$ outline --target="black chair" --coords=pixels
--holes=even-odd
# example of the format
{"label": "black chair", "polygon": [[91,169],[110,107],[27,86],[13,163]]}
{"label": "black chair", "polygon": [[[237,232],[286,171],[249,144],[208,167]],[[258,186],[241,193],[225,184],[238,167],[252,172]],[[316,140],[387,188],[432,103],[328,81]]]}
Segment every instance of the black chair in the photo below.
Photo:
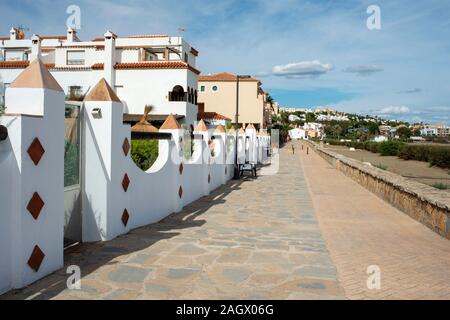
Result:
{"label": "black chair", "polygon": [[246,161],[245,164],[241,164],[239,165],[240,175],[242,177],[245,171],[248,171],[252,173],[252,177],[257,177],[257,170],[256,163],[254,162]]}

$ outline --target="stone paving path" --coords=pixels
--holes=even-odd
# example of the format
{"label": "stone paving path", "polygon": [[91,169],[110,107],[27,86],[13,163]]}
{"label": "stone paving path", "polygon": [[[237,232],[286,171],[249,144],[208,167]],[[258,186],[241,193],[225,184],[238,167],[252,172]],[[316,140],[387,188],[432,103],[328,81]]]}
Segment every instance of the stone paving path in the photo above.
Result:
{"label": "stone paving path", "polygon": [[298,155],[293,155],[289,147],[281,150],[281,168],[278,174],[238,183],[232,182],[187,207],[180,213],[172,215],[159,223],[138,229],[107,243],[85,244],[66,256],[66,265],[76,264],[82,268],[82,290],[67,290],[65,269],[47,277],[25,289],[11,292],[1,298],[8,299],[212,299],[344,299],[344,291],[337,279],[337,274],[324,241],[316,219]]}
{"label": "stone paving path", "polygon": [[[338,271],[340,282],[344,288],[347,297],[351,299],[450,299],[450,242],[393,207],[335,169],[313,151],[307,156],[305,150],[299,154],[313,201],[315,211],[319,221],[320,227]],[[371,265],[379,266],[381,273],[381,290],[368,290],[366,284],[368,276],[366,268]],[[299,151],[301,143],[296,143]]]}

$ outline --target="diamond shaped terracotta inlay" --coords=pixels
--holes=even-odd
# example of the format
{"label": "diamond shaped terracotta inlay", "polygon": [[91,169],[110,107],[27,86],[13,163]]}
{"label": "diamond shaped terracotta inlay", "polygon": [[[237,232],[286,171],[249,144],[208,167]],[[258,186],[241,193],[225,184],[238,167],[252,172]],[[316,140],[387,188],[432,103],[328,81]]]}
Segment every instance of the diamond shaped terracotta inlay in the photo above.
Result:
{"label": "diamond shaped terracotta inlay", "polygon": [[125,227],[126,225],[127,227],[128,220],[129,222],[129,217],[130,217],[128,212],[127,209],[124,209],[121,220],[122,220],[122,221]]}
{"label": "diamond shaped terracotta inlay", "polygon": [[181,185],[179,188],[179,192],[178,193],[180,198],[182,198],[183,193],[183,189]]}
{"label": "diamond shaped terracotta inlay", "polygon": [[37,273],[39,269],[45,256],[45,255],[39,247],[39,246],[36,245],[34,248],[32,253],[28,261],[28,264],[32,270],[33,269]]}
{"label": "diamond shaped terracotta inlay", "polygon": [[123,151],[125,156],[129,156],[128,155],[130,149],[130,146],[128,138],[125,138],[122,146]]}
{"label": "diamond shaped terracotta inlay", "polygon": [[208,178],[208,183],[212,182],[211,181],[211,176],[209,173]]}
{"label": "diamond shaped terracotta inlay", "polygon": [[39,216],[41,211],[45,204],[37,192],[35,192],[29,202],[27,206],[27,210],[28,210],[35,220],[37,220]]}
{"label": "diamond shaped terracotta inlay", "polygon": [[227,174],[227,168],[225,168],[225,174]]}
{"label": "diamond shaped terracotta inlay", "polygon": [[123,179],[122,182],[122,186],[124,191],[127,192],[130,182],[129,178],[127,174],[125,174]]}
{"label": "diamond shaped terracotta inlay", "polygon": [[184,168],[182,163],[180,163],[179,170],[180,175],[184,174],[183,173]]}
{"label": "diamond shaped terracotta inlay", "polygon": [[31,159],[36,166],[37,166],[45,152],[45,150],[37,137],[33,140],[27,151]]}

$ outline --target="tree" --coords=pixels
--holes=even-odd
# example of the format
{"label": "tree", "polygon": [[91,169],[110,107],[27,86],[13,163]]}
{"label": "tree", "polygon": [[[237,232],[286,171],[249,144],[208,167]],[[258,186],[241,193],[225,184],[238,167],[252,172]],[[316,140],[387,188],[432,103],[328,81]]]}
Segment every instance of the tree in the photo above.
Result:
{"label": "tree", "polygon": [[421,134],[421,133],[420,129],[416,128],[413,133],[414,133],[414,136],[420,136]]}
{"label": "tree", "polygon": [[368,125],[368,130],[370,131],[368,131],[370,135],[375,135],[379,134],[379,126],[377,122],[370,122]]}
{"label": "tree", "polygon": [[410,128],[404,126],[397,128],[397,135],[401,138],[399,139],[405,140],[409,139],[412,135],[412,132]]}

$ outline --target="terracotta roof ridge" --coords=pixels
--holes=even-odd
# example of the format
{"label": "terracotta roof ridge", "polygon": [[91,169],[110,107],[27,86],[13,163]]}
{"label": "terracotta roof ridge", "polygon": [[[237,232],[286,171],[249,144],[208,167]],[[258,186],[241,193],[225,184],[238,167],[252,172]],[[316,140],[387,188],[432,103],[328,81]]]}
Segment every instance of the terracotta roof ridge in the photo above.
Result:
{"label": "terracotta roof ridge", "polygon": [[104,78],[103,78],[94,86],[96,87],[92,88],[84,99],[84,101],[108,101],[121,102],[117,95]]}
{"label": "terracotta roof ridge", "polygon": [[27,66],[25,70],[20,73],[15,80],[11,83],[10,88],[40,88],[53,90],[58,91],[64,91],[55,79],[48,70],[48,69],[40,59],[35,59]]}
{"label": "terracotta roof ridge", "polygon": [[162,126],[161,125],[160,130],[163,129],[173,130],[174,129],[181,129],[181,126],[173,115],[174,114],[169,114]]}

